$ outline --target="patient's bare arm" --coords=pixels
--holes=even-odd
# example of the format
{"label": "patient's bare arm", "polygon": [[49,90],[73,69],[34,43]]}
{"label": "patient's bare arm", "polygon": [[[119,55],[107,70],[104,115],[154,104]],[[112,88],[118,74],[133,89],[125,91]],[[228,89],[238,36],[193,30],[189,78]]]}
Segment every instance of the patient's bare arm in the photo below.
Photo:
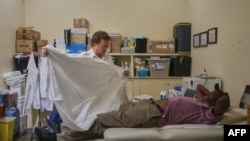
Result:
{"label": "patient's bare arm", "polygon": [[198,99],[202,99],[207,95],[210,93],[208,89],[202,85],[200,84],[198,84],[196,88],[196,98]]}
{"label": "patient's bare arm", "polygon": [[230,101],[228,96],[224,95],[225,96],[220,97],[217,101],[214,108],[213,113],[215,115],[221,115],[225,113],[229,107],[230,105]]}

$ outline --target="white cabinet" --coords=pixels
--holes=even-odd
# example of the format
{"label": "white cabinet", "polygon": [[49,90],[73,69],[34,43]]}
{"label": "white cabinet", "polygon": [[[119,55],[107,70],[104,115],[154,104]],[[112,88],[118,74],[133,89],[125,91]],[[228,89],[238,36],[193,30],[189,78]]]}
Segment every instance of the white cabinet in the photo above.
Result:
{"label": "white cabinet", "polygon": [[141,79],[140,89],[140,93],[143,95],[148,95],[152,96],[157,99],[159,99],[159,94],[161,90],[165,90],[166,88],[166,83],[165,79]]}
{"label": "white cabinet", "polygon": [[141,95],[148,95],[152,96],[156,99],[160,99],[160,91],[163,90],[169,91],[169,89],[172,89],[177,85],[181,84],[182,80],[182,78],[180,77],[170,77],[168,78],[161,78],[155,79],[157,78],[148,79],[130,78],[129,81],[129,86],[128,84],[129,89],[132,94],[133,97]]}
{"label": "white cabinet", "polygon": [[198,77],[183,77],[183,79],[182,83],[183,89],[189,88],[194,89],[196,89],[196,86],[199,84],[201,84],[205,86],[209,91],[213,91],[214,89],[215,84],[218,83],[221,89],[222,87],[222,80],[219,78],[209,78],[205,79]]}

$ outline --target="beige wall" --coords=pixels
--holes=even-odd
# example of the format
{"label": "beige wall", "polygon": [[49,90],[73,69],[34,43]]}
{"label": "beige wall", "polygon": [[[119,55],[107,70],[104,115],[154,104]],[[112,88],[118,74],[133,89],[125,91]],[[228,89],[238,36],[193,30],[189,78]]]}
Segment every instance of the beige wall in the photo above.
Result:
{"label": "beige wall", "polygon": [[223,79],[224,86],[224,90],[228,91],[231,97],[232,105],[239,105],[240,98],[243,93],[246,84],[250,84],[250,65],[247,63],[250,59],[250,32],[249,28],[250,18],[249,14],[250,12],[250,0],[190,0],[187,6],[189,8],[188,13],[189,20],[192,21],[192,35],[206,30],[213,27],[218,27],[218,43],[209,45],[205,48],[198,48],[192,49],[192,56],[193,60],[192,65],[192,75],[199,75],[205,67],[208,73],[213,76],[217,76]]}
{"label": "beige wall", "polygon": [[0,26],[0,72],[1,76],[0,81],[0,87],[5,88],[7,87],[3,79],[2,78],[2,74],[13,70],[14,69],[14,65],[12,57],[14,56],[15,52],[15,31],[17,27],[22,26],[25,24],[25,16],[24,5],[23,0],[1,0],[0,3],[0,17],[1,19]]}
{"label": "beige wall", "polygon": [[41,31],[42,37],[47,39],[51,42],[58,35],[63,35],[63,30],[69,28],[73,28],[73,18],[87,18],[90,24],[89,28],[91,33],[92,33],[99,29],[109,31],[116,31],[121,32],[122,36],[143,35],[151,39],[164,40],[172,38],[172,32],[173,25],[178,22],[187,21],[186,12],[187,6],[186,8],[187,0],[26,0],[26,17],[25,21],[27,26],[34,26],[37,30]]}

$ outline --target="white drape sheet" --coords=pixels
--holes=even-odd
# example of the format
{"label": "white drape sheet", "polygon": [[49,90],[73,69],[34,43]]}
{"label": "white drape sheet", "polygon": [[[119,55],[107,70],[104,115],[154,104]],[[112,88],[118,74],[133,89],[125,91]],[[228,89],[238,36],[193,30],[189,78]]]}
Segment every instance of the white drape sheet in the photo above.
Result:
{"label": "white drape sheet", "polygon": [[56,106],[65,125],[74,130],[87,130],[93,123],[96,118],[97,114],[111,111],[118,110],[121,103],[125,101],[124,99],[131,99],[130,93],[128,93],[126,83],[127,85],[127,78],[123,76],[123,69],[110,63],[84,57],[71,57],[50,46],[46,46],[49,52],[48,58],[41,61],[47,61],[47,63],[43,62],[45,67],[41,70],[45,76],[41,75],[41,77],[45,77],[41,80],[46,80],[46,84],[43,82],[43,86],[41,86],[41,90],[46,96],[48,100],[53,100]]}

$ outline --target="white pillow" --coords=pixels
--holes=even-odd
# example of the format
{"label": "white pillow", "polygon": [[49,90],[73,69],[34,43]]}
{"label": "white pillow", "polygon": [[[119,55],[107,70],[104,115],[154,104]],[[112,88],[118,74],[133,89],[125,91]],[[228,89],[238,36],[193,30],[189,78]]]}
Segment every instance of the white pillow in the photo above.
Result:
{"label": "white pillow", "polygon": [[230,107],[227,112],[223,115],[223,119],[216,124],[222,125],[229,124],[244,120],[247,118],[247,111],[246,109],[242,109],[237,107]]}

